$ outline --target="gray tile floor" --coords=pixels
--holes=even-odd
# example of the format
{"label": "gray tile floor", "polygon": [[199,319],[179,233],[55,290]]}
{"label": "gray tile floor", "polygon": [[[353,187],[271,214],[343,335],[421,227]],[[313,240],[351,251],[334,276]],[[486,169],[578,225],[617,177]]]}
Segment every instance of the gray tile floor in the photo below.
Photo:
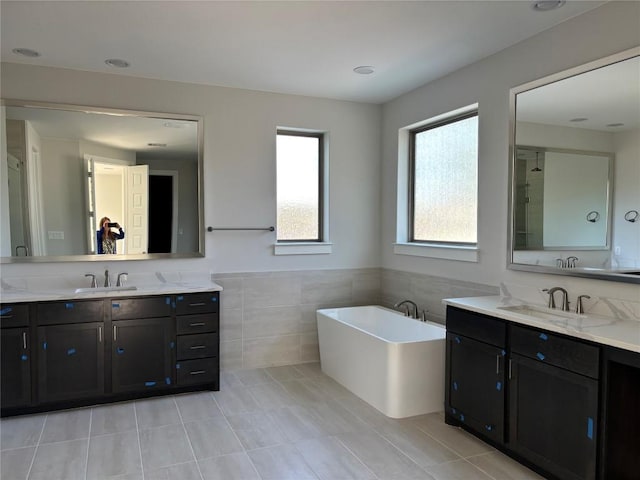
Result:
{"label": "gray tile floor", "polygon": [[1,480],[65,480],[88,479],[149,480],[296,480],[311,479],[334,480],[350,479],[521,480],[542,478],[462,430],[445,425],[442,414],[438,413],[398,420],[389,419],[322,373],[317,363],[222,373],[222,391],[177,395],[45,414],[2,419],[1,424]]}

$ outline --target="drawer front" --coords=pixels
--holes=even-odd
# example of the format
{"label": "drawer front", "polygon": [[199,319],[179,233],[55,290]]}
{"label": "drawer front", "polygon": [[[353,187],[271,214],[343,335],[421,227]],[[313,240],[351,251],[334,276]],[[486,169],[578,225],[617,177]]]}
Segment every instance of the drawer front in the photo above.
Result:
{"label": "drawer front", "polygon": [[219,311],[219,292],[205,292],[201,293],[183,294],[176,295],[176,300],[175,302],[177,315],[208,313],[214,313]]}
{"label": "drawer front", "polygon": [[101,300],[78,301],[70,300],[69,301],[37,303],[37,321],[38,325],[44,325],[65,324],[91,322],[101,322],[103,319],[103,306],[104,302]]}
{"label": "drawer front", "polygon": [[218,335],[214,333],[209,334],[187,335],[177,336],[177,358],[180,360],[195,359],[216,356],[218,355]]}
{"label": "drawer front", "polygon": [[502,348],[505,348],[506,342],[506,323],[500,320],[476,313],[449,306],[447,307],[446,326],[448,332],[456,333],[470,338]]}
{"label": "drawer front", "polygon": [[136,319],[171,316],[172,310],[172,299],[170,295],[165,296],[149,297],[142,297],[119,299],[112,299],[110,302],[111,318],[115,320],[128,319]]}
{"label": "drawer front", "polygon": [[2,304],[0,307],[0,327],[4,328],[11,327],[23,327],[29,325],[29,309],[28,304]]}
{"label": "drawer front", "polygon": [[218,333],[219,318],[217,313],[212,314],[188,315],[176,317],[176,330],[178,335],[185,334],[212,333]]}
{"label": "drawer front", "polygon": [[599,375],[599,347],[586,344],[541,330],[522,327],[513,325],[511,331],[511,345],[512,351],[527,357],[597,379]]}
{"label": "drawer front", "polygon": [[177,363],[176,367],[177,375],[177,384],[180,386],[205,383],[218,383],[219,373],[218,358],[205,358],[207,359],[181,361]]}

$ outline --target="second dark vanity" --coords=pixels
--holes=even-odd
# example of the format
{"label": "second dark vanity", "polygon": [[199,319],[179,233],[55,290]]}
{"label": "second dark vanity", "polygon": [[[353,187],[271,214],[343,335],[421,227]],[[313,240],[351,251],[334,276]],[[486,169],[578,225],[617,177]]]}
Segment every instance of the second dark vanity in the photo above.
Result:
{"label": "second dark vanity", "polygon": [[2,304],[1,308],[2,370],[1,394],[2,416],[43,411],[195,390],[219,390],[219,319],[220,293],[215,291],[192,293]]}
{"label": "second dark vanity", "polygon": [[577,480],[604,479],[630,480],[637,477],[638,446],[640,442],[640,354],[479,313],[448,305],[447,310],[445,409],[445,423],[462,427],[548,478]]}

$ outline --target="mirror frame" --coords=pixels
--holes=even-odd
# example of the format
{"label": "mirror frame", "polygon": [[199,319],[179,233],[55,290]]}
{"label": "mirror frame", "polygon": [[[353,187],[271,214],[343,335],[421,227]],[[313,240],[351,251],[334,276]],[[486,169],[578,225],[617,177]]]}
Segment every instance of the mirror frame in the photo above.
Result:
{"label": "mirror frame", "polygon": [[54,256],[22,257],[0,257],[0,264],[21,263],[81,262],[143,260],[201,258],[205,256],[204,204],[204,172],[203,168],[204,140],[204,117],[196,115],[130,110],[101,107],[22,100],[4,98],[0,100],[0,105],[6,107],[15,107],[49,109],[117,116],[123,116],[140,117],[167,120],[185,120],[197,122],[198,181],[197,179],[198,201],[198,251],[186,253],[165,253],[113,255],[106,259],[104,255],[91,254]]}
{"label": "mirror frame", "polygon": [[[515,196],[516,128],[516,98],[518,94],[603,67],[640,56],[640,47],[635,47],[576,67],[575,67],[532,81],[510,89],[509,98],[509,168],[507,250],[507,269],[513,270],[605,280],[636,284],[640,284],[640,275],[634,275],[602,271],[584,271],[573,269],[561,269],[548,266],[513,263],[515,218]],[[608,194],[612,196],[612,189]]]}

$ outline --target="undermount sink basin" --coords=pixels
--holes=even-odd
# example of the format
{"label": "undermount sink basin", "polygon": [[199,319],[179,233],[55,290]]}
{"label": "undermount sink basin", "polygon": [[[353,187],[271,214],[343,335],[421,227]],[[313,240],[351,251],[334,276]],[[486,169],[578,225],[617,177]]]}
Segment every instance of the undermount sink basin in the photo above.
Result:
{"label": "undermount sink basin", "polygon": [[574,313],[557,310],[553,310],[541,307],[530,305],[519,305],[517,306],[503,306],[497,307],[498,309],[529,316],[544,320],[552,321],[572,319],[576,319],[580,316]]}
{"label": "undermount sink basin", "polygon": [[137,286],[112,286],[110,287],[91,287],[79,288],[75,289],[75,293],[93,293],[110,292],[129,291],[133,291],[137,290]]}

